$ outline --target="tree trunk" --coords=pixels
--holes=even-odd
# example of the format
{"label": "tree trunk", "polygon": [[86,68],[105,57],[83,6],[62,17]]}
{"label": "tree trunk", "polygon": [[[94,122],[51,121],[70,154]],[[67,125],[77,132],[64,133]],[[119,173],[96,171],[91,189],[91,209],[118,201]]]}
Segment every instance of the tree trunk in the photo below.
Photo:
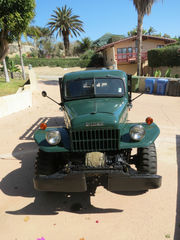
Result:
{"label": "tree trunk", "polygon": [[2,60],[6,57],[8,50],[8,41],[6,39],[8,35],[8,33],[3,30],[1,30],[0,35],[0,61],[4,61]]}
{"label": "tree trunk", "polygon": [[64,33],[63,36],[64,45],[65,49],[65,56],[68,56],[69,54],[69,37],[68,33]]}
{"label": "tree trunk", "polygon": [[10,82],[9,75],[8,74],[6,62],[4,57],[3,62],[3,64],[5,77],[6,82]]}
{"label": "tree trunk", "polygon": [[13,72],[10,72],[11,78],[14,79],[14,76]]}
{"label": "tree trunk", "polygon": [[24,68],[24,64],[22,55],[21,42],[20,37],[18,40],[18,45],[20,57],[22,72],[22,76],[24,81],[26,78]]}
{"label": "tree trunk", "polygon": [[137,75],[140,76],[141,76],[141,60],[142,44],[142,28],[143,20],[143,16],[139,11],[138,14],[138,21],[137,36],[137,44],[138,42],[137,48],[138,46],[137,53]]}

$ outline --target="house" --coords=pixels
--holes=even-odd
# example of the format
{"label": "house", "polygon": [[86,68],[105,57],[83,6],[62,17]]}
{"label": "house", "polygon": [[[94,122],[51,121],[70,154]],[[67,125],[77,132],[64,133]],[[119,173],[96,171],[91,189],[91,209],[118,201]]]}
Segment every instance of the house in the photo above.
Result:
{"label": "house", "polygon": [[[133,36],[131,37],[124,38],[112,43],[105,45],[101,47],[96,51],[104,53],[103,54],[105,67],[123,70],[129,74],[137,75],[137,36]],[[142,38],[142,74],[146,74],[147,68],[148,67],[147,54],[148,50],[155,48],[161,48],[171,43],[177,42],[176,41],[176,40],[168,38],[152,36],[148,35],[143,35]]]}

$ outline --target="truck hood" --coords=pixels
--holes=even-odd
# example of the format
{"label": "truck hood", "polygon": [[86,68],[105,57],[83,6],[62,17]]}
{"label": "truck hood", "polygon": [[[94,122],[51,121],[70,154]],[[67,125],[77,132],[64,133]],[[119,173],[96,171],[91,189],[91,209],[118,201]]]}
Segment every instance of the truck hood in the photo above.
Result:
{"label": "truck hood", "polygon": [[110,127],[114,127],[120,123],[126,112],[126,116],[127,114],[127,99],[123,97],[124,98],[98,98],[86,99],[70,101],[65,103],[65,112],[66,112],[65,116],[66,120],[70,123],[70,125],[73,129],[77,128],[90,127],[101,126]]}

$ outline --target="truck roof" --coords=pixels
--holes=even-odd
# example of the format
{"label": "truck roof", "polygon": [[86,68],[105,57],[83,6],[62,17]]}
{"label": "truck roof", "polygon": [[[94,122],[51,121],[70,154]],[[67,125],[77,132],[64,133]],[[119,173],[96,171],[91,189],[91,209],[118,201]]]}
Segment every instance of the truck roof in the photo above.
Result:
{"label": "truck roof", "polygon": [[126,80],[126,73],[120,70],[111,70],[104,69],[100,70],[90,70],[80,71],[68,73],[64,75],[63,80],[66,81],[78,79],[80,78],[80,79],[97,78],[101,78],[110,76],[122,78],[122,79],[125,78]]}

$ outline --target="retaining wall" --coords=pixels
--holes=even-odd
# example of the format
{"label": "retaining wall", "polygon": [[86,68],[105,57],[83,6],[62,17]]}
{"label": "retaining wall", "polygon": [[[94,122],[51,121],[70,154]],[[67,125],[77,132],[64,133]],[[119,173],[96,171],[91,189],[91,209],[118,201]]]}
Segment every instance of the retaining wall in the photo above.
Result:
{"label": "retaining wall", "polygon": [[7,116],[11,114],[25,109],[32,106],[32,92],[30,88],[30,84],[29,86],[25,86],[24,89],[19,89],[17,93],[15,94],[10,95],[6,96],[0,97],[0,118]]}

